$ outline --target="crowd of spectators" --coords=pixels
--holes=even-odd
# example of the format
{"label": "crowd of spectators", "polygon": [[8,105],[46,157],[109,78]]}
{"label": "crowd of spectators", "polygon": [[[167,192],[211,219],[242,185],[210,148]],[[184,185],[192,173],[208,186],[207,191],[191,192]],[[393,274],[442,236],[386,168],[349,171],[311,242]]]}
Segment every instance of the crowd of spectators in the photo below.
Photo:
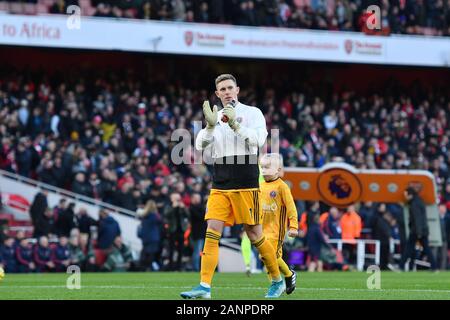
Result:
{"label": "crowd of spectators", "polygon": [[[450,36],[450,0],[380,0],[376,1],[356,0],[221,0],[204,0],[200,1],[186,0],[91,0],[91,4],[95,9],[92,14],[99,17],[142,19],[207,23],[233,24],[237,25],[281,27],[325,30],[336,31],[359,31],[384,35],[393,34],[412,34],[446,36]],[[369,5],[374,4],[380,6],[381,24],[382,31],[370,30],[366,24],[368,16],[366,11]],[[55,0],[54,4],[49,8],[50,13],[65,14],[67,7],[74,4],[78,6],[79,0]],[[26,0],[35,4],[39,0]]]}
{"label": "crowd of spectators", "polygon": [[180,194],[174,193],[170,195],[171,202],[160,215],[154,200],[149,200],[137,210],[136,215],[141,219],[141,223],[136,231],[137,235],[142,241],[142,249],[139,255],[132,252],[131,248],[122,241],[120,224],[106,209],[100,209],[98,221],[92,218],[82,206],[75,212],[75,205],[62,198],[54,208],[49,208],[47,200],[48,191],[42,190],[35,195],[29,211],[33,226],[33,234],[29,236],[22,230],[17,231],[14,237],[10,235],[7,228],[0,233],[0,264],[8,273],[47,272],[65,272],[69,265],[78,265],[82,271],[108,271],[119,272],[123,271],[200,270],[200,253],[202,244],[198,245],[198,241],[202,242],[207,227],[203,219],[205,208],[202,203],[200,194],[192,194],[192,205],[188,209],[181,200]]}
{"label": "crowd of spectators", "polygon": [[[54,208],[49,208],[47,200],[47,191],[42,190],[35,195],[29,211],[33,227],[33,233],[30,237],[24,231],[20,230],[13,236],[5,232],[0,238],[0,264],[5,268],[6,272],[65,272],[69,265],[78,265],[82,271],[122,271],[134,268],[131,264],[133,260],[130,249],[125,245],[121,243],[121,228],[115,219],[111,217],[107,211],[102,209],[99,213],[99,220],[95,220],[87,214],[87,209],[81,208],[75,213],[75,205],[62,198]],[[140,266],[136,263],[136,269]]]}
{"label": "crowd of spectators", "polygon": [[[211,173],[205,164],[174,164],[171,160],[171,152],[175,144],[171,139],[172,131],[179,128],[190,130],[192,136],[203,118],[200,106],[204,99],[212,99],[206,88],[194,89],[176,82],[159,89],[137,79],[129,72],[113,71],[107,74],[78,75],[64,80],[58,77],[11,73],[0,81],[0,168],[121,207],[134,211],[147,207],[148,201],[154,201],[152,212],[163,215],[161,237],[167,243],[156,250],[150,242],[145,258],[153,264],[163,246],[170,252],[169,264],[171,269],[180,269],[181,257],[188,247],[186,233],[195,213],[201,212],[211,185]],[[436,178],[440,200],[446,210],[450,210],[450,128],[450,102],[448,94],[436,87],[429,91],[418,86],[397,90],[387,87],[380,88],[377,93],[362,95],[351,91],[335,92],[329,97],[318,95],[318,87],[308,83],[308,89],[283,91],[287,86],[259,91],[250,87],[241,89],[240,101],[262,108],[269,129],[280,129],[280,150],[287,166],[304,167],[320,167],[333,158],[338,158],[358,168],[375,169],[421,169],[430,171]],[[32,206],[31,213],[37,237],[51,233],[48,221],[55,217],[55,211],[40,203],[38,216]],[[75,214],[69,204],[55,222],[61,232],[56,236],[70,237],[71,223]],[[202,236],[196,228],[196,250],[201,247]],[[299,213],[307,209],[299,201]],[[83,226],[83,233],[87,233],[89,228]]]}

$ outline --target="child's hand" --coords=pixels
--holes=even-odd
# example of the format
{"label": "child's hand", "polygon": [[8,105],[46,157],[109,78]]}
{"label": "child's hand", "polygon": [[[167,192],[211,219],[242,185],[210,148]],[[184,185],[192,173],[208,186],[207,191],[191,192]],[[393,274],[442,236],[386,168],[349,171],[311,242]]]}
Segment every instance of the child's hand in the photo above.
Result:
{"label": "child's hand", "polygon": [[289,229],[288,234],[289,237],[297,237],[298,235],[298,230],[296,229]]}

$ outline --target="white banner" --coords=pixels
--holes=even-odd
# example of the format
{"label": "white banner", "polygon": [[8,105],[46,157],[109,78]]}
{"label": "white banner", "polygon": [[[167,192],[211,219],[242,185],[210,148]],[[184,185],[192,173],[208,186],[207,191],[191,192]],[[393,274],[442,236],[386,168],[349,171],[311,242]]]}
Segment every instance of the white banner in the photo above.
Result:
{"label": "white banner", "polygon": [[251,58],[302,60],[336,62],[363,63],[449,67],[450,63],[450,38],[394,35],[389,37],[367,36],[360,33],[319,31],[277,28],[228,26],[190,23],[183,23],[87,17],[81,17],[79,29],[72,27],[67,17],[59,15],[45,16],[0,15],[0,45],[34,46],[146,52]]}

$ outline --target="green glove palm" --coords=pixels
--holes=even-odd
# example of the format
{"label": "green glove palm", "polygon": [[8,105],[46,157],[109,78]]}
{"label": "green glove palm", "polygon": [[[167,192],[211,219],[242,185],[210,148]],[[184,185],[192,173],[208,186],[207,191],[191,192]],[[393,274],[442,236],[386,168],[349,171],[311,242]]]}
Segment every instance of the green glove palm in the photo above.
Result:
{"label": "green glove palm", "polygon": [[215,126],[217,122],[218,114],[218,108],[215,104],[213,107],[213,109],[212,111],[209,103],[210,102],[206,100],[203,104],[203,111],[207,125],[208,130],[209,129],[213,129]]}
{"label": "green glove palm", "polygon": [[223,109],[223,113],[228,119],[228,123],[231,128],[236,131],[237,130],[239,129],[240,125],[236,120],[236,113],[234,108],[228,105]]}

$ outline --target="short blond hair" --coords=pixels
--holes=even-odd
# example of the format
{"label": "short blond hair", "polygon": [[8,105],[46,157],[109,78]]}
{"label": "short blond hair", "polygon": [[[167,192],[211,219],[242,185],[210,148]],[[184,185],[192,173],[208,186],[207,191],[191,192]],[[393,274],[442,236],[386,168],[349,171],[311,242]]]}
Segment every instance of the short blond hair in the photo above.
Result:
{"label": "short blond hair", "polygon": [[236,79],[233,75],[229,74],[221,74],[215,79],[215,83],[216,87],[221,82],[227,80],[232,80],[237,86],[237,82]]}
{"label": "short blond hair", "polygon": [[282,155],[278,153],[266,153],[268,154],[264,154],[261,158],[260,161],[265,160],[267,160],[273,163],[272,161],[277,161],[277,168],[282,168],[284,167],[284,163]]}

